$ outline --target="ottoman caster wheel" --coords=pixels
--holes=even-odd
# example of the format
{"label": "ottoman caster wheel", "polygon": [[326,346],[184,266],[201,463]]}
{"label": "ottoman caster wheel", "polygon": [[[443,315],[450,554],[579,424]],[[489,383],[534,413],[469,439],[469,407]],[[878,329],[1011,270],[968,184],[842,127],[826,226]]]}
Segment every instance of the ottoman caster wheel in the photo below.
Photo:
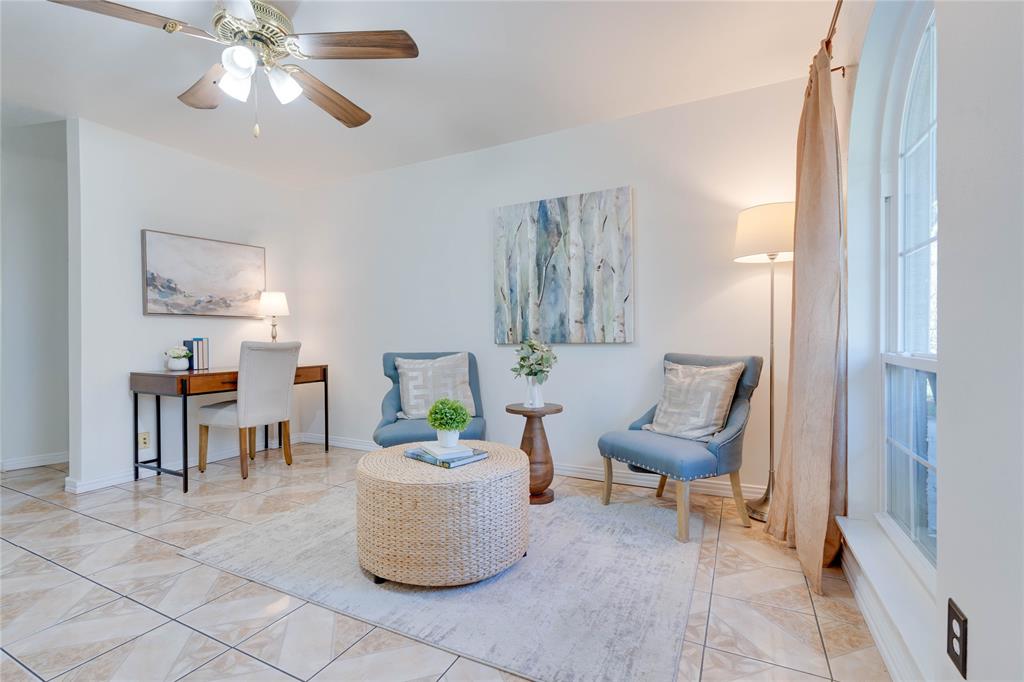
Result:
{"label": "ottoman caster wheel", "polygon": [[388,581],[387,580],[387,579],[375,575],[374,574],[373,579],[374,584],[382,584]]}

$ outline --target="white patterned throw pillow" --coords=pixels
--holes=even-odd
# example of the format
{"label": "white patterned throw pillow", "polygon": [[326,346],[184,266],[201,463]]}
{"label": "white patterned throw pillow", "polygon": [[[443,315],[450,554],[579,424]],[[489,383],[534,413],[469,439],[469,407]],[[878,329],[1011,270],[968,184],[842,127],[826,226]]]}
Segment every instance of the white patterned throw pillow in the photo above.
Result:
{"label": "white patterned throw pillow", "polygon": [[723,428],[729,412],[737,384],[745,366],[740,362],[717,366],[705,366],[685,365],[664,361],[665,368],[663,396],[657,406],[653,422],[642,428],[661,434],[694,440],[706,441]]}
{"label": "white patterned throw pillow", "polygon": [[399,376],[401,406],[402,410],[396,415],[402,419],[425,419],[430,408],[437,399],[450,398],[461,402],[467,409],[471,416],[476,416],[474,399],[469,382],[469,353],[463,352],[434,359],[420,359],[396,358],[395,362]]}

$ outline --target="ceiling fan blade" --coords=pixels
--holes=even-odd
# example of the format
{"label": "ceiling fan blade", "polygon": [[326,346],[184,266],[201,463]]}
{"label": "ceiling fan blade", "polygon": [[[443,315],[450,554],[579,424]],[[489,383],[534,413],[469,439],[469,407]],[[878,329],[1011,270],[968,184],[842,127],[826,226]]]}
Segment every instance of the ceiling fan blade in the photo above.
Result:
{"label": "ceiling fan blade", "polygon": [[165,30],[169,33],[180,32],[191,36],[213,41],[219,42],[214,36],[203,30],[189,25],[184,22],[127,6],[104,0],[49,0],[50,2],[80,9]]}
{"label": "ceiling fan blade", "polygon": [[371,115],[300,67],[290,64],[281,66],[302,86],[304,96],[346,126],[351,128],[361,126],[371,119]]}
{"label": "ceiling fan blade", "polygon": [[366,31],[295,34],[289,37],[294,39],[301,53],[309,58],[320,59],[367,59],[416,58],[419,53],[418,46],[405,30],[392,30],[390,31]]}
{"label": "ceiling fan blade", "polygon": [[178,96],[179,100],[190,107],[198,109],[216,109],[220,103],[223,94],[217,84],[220,79],[225,74],[225,69],[221,63],[216,63],[192,86]]}

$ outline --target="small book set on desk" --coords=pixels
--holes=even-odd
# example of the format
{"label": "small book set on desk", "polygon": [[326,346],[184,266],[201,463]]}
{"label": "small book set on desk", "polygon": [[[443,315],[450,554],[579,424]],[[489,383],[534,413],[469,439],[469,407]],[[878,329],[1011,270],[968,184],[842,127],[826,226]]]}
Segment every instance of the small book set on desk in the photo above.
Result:
{"label": "small book set on desk", "polygon": [[459,445],[452,447],[443,447],[435,443],[424,443],[417,447],[406,451],[404,456],[429,464],[445,468],[454,468],[480,461],[487,458],[487,451],[475,449]]}
{"label": "small book set on desk", "polygon": [[189,370],[200,370],[209,369],[209,338],[199,337],[193,337],[195,338],[183,340],[182,345],[192,353],[189,359]]}

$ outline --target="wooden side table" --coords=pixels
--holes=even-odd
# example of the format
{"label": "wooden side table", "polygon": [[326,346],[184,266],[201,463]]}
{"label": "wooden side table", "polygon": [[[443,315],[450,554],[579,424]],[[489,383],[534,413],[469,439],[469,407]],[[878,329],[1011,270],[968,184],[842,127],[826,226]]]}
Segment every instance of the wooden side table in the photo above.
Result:
{"label": "wooden side table", "polygon": [[524,416],[526,421],[520,447],[528,456],[530,464],[530,504],[546,504],[553,501],[554,493],[549,487],[554,475],[553,463],[543,423],[544,416],[563,412],[563,405],[550,403],[538,408],[527,407],[522,403],[506,405],[506,412]]}

